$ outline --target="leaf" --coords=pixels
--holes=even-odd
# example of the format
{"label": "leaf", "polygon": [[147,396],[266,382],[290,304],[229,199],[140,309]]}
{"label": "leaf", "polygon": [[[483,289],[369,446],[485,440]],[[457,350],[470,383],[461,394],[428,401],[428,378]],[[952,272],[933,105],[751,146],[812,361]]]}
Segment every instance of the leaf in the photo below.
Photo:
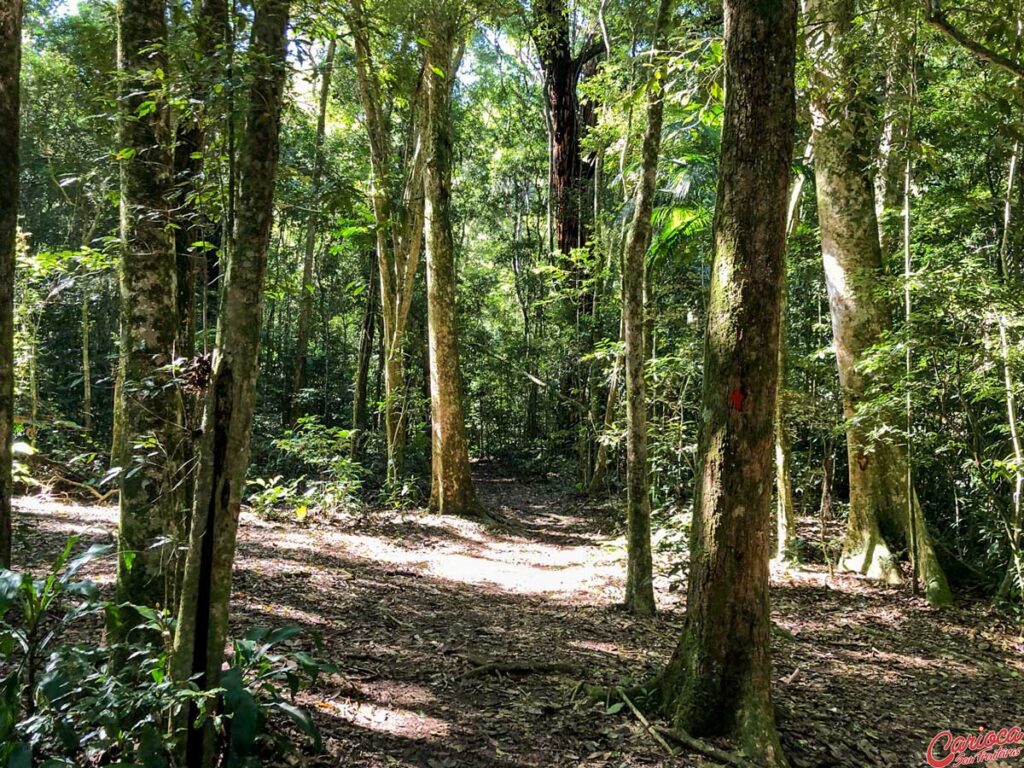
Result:
{"label": "leaf", "polygon": [[30,746],[24,742],[15,746],[8,756],[7,764],[7,768],[32,768],[32,754]]}
{"label": "leaf", "polygon": [[442,78],[446,78],[445,72],[440,68],[431,64],[430,68],[435,75]]}
{"label": "leaf", "polygon": [[606,714],[611,715],[616,714],[623,709],[624,703],[620,701],[619,702],[615,702],[608,706],[606,710]]}
{"label": "leaf", "polygon": [[304,709],[285,701],[272,702],[272,707],[287,715],[303,733],[313,739],[315,749],[319,750],[322,749],[322,740],[320,732],[311,717]]}

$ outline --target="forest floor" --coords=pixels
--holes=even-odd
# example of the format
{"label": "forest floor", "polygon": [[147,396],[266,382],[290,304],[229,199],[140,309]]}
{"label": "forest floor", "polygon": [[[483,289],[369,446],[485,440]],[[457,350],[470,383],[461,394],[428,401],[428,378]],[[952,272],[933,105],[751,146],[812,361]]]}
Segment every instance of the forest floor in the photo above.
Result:
{"label": "forest floor", "polygon": [[[426,768],[588,766],[697,766],[718,764],[689,752],[670,758],[629,711],[573,697],[576,680],[611,686],[644,680],[661,669],[673,650],[682,623],[682,590],[670,591],[666,556],[658,556],[658,618],[637,620],[620,611],[624,551],[614,507],[589,505],[555,482],[522,482],[489,470],[476,478],[481,499],[508,524],[492,526],[415,511],[374,510],[321,523],[274,522],[243,514],[237,561],[231,624],[239,635],[254,626],[300,625],[307,630],[296,642],[306,648],[318,632],[323,644],[317,655],[341,669],[301,696],[325,735],[326,753],[310,758],[308,765],[348,767],[422,766]],[[933,611],[907,590],[882,587],[848,575],[830,576],[824,566],[810,566],[772,578],[774,689],[781,739],[794,767],[924,766],[924,750],[937,731],[966,733],[1024,724],[1024,643],[1006,617],[982,602],[962,601],[953,610]],[[24,497],[16,501],[16,562],[42,569],[72,533],[87,541],[109,540],[116,522],[116,507],[84,506],[44,497]],[[114,566],[109,560],[91,564],[92,577],[110,586]],[[520,664],[532,671],[502,673],[478,667],[491,662]],[[991,765],[1024,765],[1024,756]]]}

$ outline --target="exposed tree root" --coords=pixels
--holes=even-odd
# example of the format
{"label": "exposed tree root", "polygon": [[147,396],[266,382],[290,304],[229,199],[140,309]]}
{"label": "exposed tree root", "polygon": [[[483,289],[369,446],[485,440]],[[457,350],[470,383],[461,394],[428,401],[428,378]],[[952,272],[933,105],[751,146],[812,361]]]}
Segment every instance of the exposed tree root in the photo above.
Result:
{"label": "exposed tree root", "polygon": [[621,688],[617,687],[616,692],[621,699],[641,723],[645,729],[660,746],[666,751],[669,756],[675,756],[675,751],[665,740],[651,724],[644,715],[635,705],[625,692]]}
{"label": "exposed tree root", "polygon": [[740,755],[717,748],[700,739],[694,737],[679,728],[670,729],[653,726],[653,729],[661,735],[680,744],[689,750],[706,756],[721,763],[739,768],[758,768],[755,764]]}

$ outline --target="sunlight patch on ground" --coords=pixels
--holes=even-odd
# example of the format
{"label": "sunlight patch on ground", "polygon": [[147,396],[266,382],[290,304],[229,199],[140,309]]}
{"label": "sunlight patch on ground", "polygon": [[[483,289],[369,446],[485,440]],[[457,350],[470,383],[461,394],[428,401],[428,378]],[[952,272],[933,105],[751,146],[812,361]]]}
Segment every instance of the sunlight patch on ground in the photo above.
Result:
{"label": "sunlight patch on ground", "polygon": [[594,651],[611,655],[618,657],[630,657],[633,655],[625,651],[617,645],[611,643],[585,640],[572,640],[567,644],[571,647],[577,648],[588,651]]}
{"label": "sunlight patch on ground", "polygon": [[356,534],[335,534],[330,538],[339,545],[338,549],[380,562],[415,568],[439,579],[469,584],[490,584],[509,592],[523,594],[579,594],[595,586],[601,586],[621,577],[621,564],[610,556],[606,561],[594,562],[585,548],[536,545],[520,547],[508,542],[488,543],[471,553],[459,545],[444,545],[435,549],[406,549],[382,538]]}
{"label": "sunlight patch on ground", "polygon": [[383,706],[369,702],[360,702],[347,699],[342,701],[332,700],[318,700],[313,705],[320,711],[331,716],[348,721],[354,726],[411,740],[445,738],[449,733],[450,727],[447,722],[406,708]]}

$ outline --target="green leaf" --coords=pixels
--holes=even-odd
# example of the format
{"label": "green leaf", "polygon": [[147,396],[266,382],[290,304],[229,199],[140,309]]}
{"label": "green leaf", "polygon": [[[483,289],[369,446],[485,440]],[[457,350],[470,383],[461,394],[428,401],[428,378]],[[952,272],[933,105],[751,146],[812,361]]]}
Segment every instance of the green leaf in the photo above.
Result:
{"label": "green leaf", "polygon": [[7,768],[32,768],[32,754],[30,746],[25,743],[20,743],[13,748],[8,757],[7,764]]}
{"label": "green leaf", "polygon": [[616,714],[623,709],[625,703],[621,702],[616,702],[607,707],[606,714],[611,715]]}
{"label": "green leaf", "polygon": [[285,701],[278,701],[271,704],[272,707],[280,711],[289,717],[303,733],[310,737],[314,743],[314,747],[318,750],[322,749],[322,739],[319,730],[310,716],[304,709]]}
{"label": "green leaf", "polygon": [[439,77],[446,78],[445,71],[436,66],[432,65],[430,67],[433,73]]}

